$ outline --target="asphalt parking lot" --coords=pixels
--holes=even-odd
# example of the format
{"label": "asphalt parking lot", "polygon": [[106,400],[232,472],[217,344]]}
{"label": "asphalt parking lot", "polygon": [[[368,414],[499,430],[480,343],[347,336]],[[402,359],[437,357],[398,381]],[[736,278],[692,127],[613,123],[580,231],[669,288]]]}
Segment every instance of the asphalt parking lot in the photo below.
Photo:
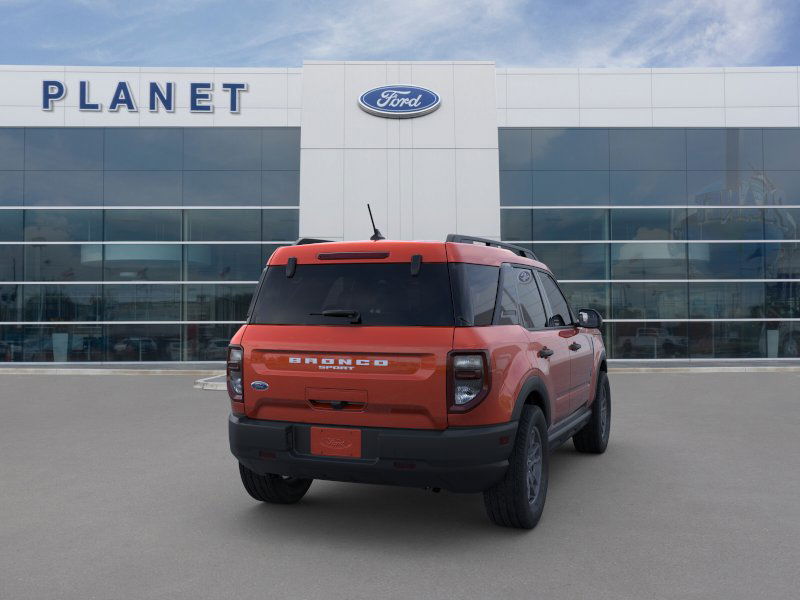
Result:
{"label": "asphalt parking lot", "polygon": [[800,373],[612,374],[613,411],[612,436],[608,453],[598,457],[579,455],[568,444],[552,459],[550,489],[542,522],[531,533],[497,528],[484,516],[481,496],[388,487],[316,482],[300,505],[262,506],[246,496],[227,446],[226,394],[193,389],[193,375],[0,375],[0,597],[12,599],[287,598],[610,598],[796,598],[800,593]]}

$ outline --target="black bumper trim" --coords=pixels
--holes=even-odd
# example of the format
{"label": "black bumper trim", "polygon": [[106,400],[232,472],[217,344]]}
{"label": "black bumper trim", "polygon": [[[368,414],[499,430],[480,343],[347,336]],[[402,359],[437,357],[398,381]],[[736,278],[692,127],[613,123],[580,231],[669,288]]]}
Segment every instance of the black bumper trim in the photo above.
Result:
{"label": "black bumper trim", "polygon": [[470,428],[453,428],[442,430],[421,430],[362,427],[362,459],[322,457],[310,453],[310,424],[260,420],[231,414],[229,418],[229,434],[231,451],[242,464],[259,474],[271,473],[306,478],[425,487],[437,487],[458,492],[479,492],[497,483],[505,473],[516,433],[517,422]]}

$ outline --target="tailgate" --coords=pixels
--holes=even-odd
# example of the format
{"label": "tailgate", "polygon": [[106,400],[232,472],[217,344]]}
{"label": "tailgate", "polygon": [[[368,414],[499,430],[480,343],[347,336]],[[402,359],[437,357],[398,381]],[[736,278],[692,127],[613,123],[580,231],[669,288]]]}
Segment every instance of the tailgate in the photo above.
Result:
{"label": "tailgate", "polygon": [[[446,371],[447,355],[452,346],[453,327],[377,327],[249,325],[241,341],[245,351],[244,368],[244,402],[247,416],[258,419],[324,424],[427,429],[443,429],[447,427]],[[253,381],[264,381],[269,387],[265,390],[257,390],[250,386]]]}

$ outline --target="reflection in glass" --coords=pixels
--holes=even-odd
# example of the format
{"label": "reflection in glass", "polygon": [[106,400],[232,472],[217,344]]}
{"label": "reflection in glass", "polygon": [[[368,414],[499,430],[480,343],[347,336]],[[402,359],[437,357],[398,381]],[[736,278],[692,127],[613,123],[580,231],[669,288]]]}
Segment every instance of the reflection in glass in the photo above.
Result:
{"label": "reflection in glass", "polygon": [[611,342],[614,359],[665,359],[686,358],[688,354],[688,344],[689,338],[686,322],[669,322],[650,321],[633,323],[613,323],[611,330]]}
{"label": "reflection in glass", "polygon": [[23,321],[96,321],[102,319],[102,310],[100,285],[26,285],[19,287],[23,288]]}
{"label": "reflection in glass", "polygon": [[133,128],[115,127],[105,128],[104,153],[104,168],[111,170],[180,170],[182,166],[182,154],[183,132],[180,128],[160,127],[137,127]]}
{"label": "reflection in glass", "polygon": [[181,210],[149,210],[105,210],[105,226],[104,230],[105,240],[112,241],[178,241],[181,237]]}
{"label": "reflection in glass", "polygon": [[686,254],[686,244],[666,243],[657,243],[616,243],[611,245],[611,255],[612,279],[685,279],[687,275]]}
{"label": "reflection in glass", "polygon": [[16,128],[0,127],[0,170],[20,170],[24,168],[24,128]]}
{"label": "reflection in glass", "polygon": [[103,264],[105,280],[139,280],[162,281],[180,281],[181,259],[181,245],[143,244],[115,244],[105,246]]}
{"label": "reflection in glass", "polygon": [[510,170],[531,170],[532,166],[532,130],[528,128],[520,129],[511,129],[501,128],[498,133],[499,139],[499,167],[501,171]]}
{"label": "reflection in glass", "polygon": [[763,170],[762,139],[762,133],[760,129],[719,128],[715,129],[690,129],[686,129],[687,157],[687,163],[686,168],[690,170],[734,171],[741,170]]}
{"label": "reflection in glass", "polygon": [[615,170],[682,170],[686,168],[686,145],[685,130],[677,128],[647,128],[631,129],[619,128],[610,130],[609,142],[610,146],[610,169]]}
{"label": "reflection in glass", "polygon": [[181,360],[181,336],[180,325],[164,325],[136,324],[134,325],[109,325],[105,327],[106,335],[106,361],[172,361]]}
{"label": "reflection in glass", "polygon": [[765,249],[762,243],[697,243],[688,245],[689,259],[689,277],[697,279],[713,279],[717,278],[732,279],[759,279],[764,277],[764,267]]}
{"label": "reflection in glass", "polygon": [[25,280],[32,281],[102,281],[102,246],[95,244],[66,244],[42,245],[32,244],[24,247],[25,261]]}
{"label": "reflection in glass", "polygon": [[791,170],[800,170],[800,128],[764,128],[763,133],[764,161],[766,169]]}
{"label": "reflection in glass", "polygon": [[684,204],[686,200],[686,176],[685,171],[611,171],[611,203],[615,205],[667,205]]}
{"label": "reflection in glass", "polygon": [[[533,204],[539,206],[554,205],[609,205],[609,171],[535,171],[533,175]],[[510,202],[504,203],[500,204],[514,204]]]}
{"label": "reflection in glass", "polygon": [[533,170],[607,170],[609,166],[609,133],[607,129],[533,129]]}
{"label": "reflection in glass", "polygon": [[[0,241],[22,241],[23,235],[23,211],[19,210],[4,210],[0,212]],[[1,253],[3,248],[0,248]]]}
{"label": "reflection in glass", "polygon": [[299,204],[299,184],[300,176],[299,171],[262,171],[262,206],[290,206]]}
{"label": "reflection in glass", "polygon": [[766,278],[775,279],[800,279],[800,243],[787,243],[770,243],[764,244],[764,249],[766,266],[765,267]]}
{"label": "reflection in glass", "polygon": [[104,171],[104,205],[109,206],[180,206],[182,202],[182,171]]}
{"label": "reflection in glass", "polygon": [[800,281],[794,282],[773,282],[765,284],[766,308],[766,316],[772,318],[778,317],[791,318],[800,318]]}
{"label": "reflection in glass", "polygon": [[522,244],[532,249],[537,255],[559,279],[607,279],[609,275],[608,253],[609,249],[608,244],[557,244],[535,243],[537,244]]}
{"label": "reflection in glass", "polygon": [[206,210],[194,209],[184,211],[184,239],[191,241],[261,241],[261,211],[257,209],[233,210]]}
{"label": "reflection in glass", "polygon": [[605,318],[610,318],[608,295],[609,291],[609,284],[605,283],[562,283],[561,288],[565,295],[571,307],[576,311],[586,308],[590,308],[596,310]]}
{"label": "reflection in glass", "polygon": [[759,208],[745,208],[701,209],[689,208],[688,213],[688,238],[694,240],[744,240],[763,239],[764,233],[763,210]]}
{"label": "reflection in glass", "polygon": [[23,355],[22,348],[24,337],[24,330],[23,326],[13,325],[4,325],[0,327],[0,362],[21,361]]}
{"label": "reflection in glass", "polygon": [[191,281],[222,281],[226,280],[239,281],[257,281],[262,269],[261,254],[261,246],[256,244],[210,245],[198,244],[184,247],[186,259],[185,264],[186,274],[185,279]]}
{"label": "reflection in glass", "polygon": [[63,324],[59,325],[24,326],[21,341],[22,351],[22,360],[30,362],[98,362],[104,360],[102,327],[95,325],[73,325]]}
{"label": "reflection in glass", "polygon": [[230,339],[241,326],[230,324],[192,324],[184,327],[184,334],[186,350],[185,360],[194,361],[225,361],[227,356],[227,349]]}
{"label": "reflection in glass", "polygon": [[611,211],[611,237],[615,240],[673,240],[686,238],[686,209],[616,209]]}
{"label": "reflection in glass", "polygon": [[184,153],[183,168],[187,170],[261,170],[261,132],[258,128],[227,127],[212,127],[196,128],[188,127],[183,129],[184,143]]}
{"label": "reflection in glass", "polygon": [[687,304],[687,284],[683,282],[670,283],[654,282],[632,282],[628,283],[614,283],[611,288],[612,302],[612,308],[611,317],[617,319],[684,319],[688,317]]}
{"label": "reflection in glass", "polygon": [[24,240],[29,241],[100,241],[102,237],[102,211],[98,210],[27,210],[25,216]]}
{"label": "reflection in glass", "polygon": [[689,282],[689,316],[694,319],[701,318],[727,319],[740,318],[759,318],[764,316],[764,307],[765,295],[764,284],[760,282],[747,283],[739,282],[703,283]]}
{"label": "reflection in glass", "polygon": [[102,204],[102,192],[103,172],[99,171],[25,171],[25,177],[24,204],[31,206],[53,205],[68,206],[98,206]]}
{"label": "reflection in glass", "polygon": [[161,320],[170,321],[181,320],[181,285],[151,285],[103,285],[104,320],[113,321],[128,321],[137,320],[152,321]]}
{"label": "reflection in glass", "polygon": [[299,235],[299,211],[295,209],[271,209],[262,211],[262,227],[261,240],[266,241],[276,240],[279,241],[292,241],[297,239]]}
{"label": "reflection in glass", "polygon": [[533,190],[532,173],[528,171],[501,171],[499,175],[499,184],[501,205],[506,206],[529,206],[533,204]]}
{"label": "reflection in glass", "polygon": [[262,129],[262,157],[261,170],[300,170],[300,127],[273,127]]}
{"label": "reflection in glass", "polygon": [[183,206],[233,206],[248,205],[259,206],[261,202],[261,171],[183,171]]}
{"label": "reflection in glass", "polygon": [[[22,290],[23,286],[9,285],[0,285],[0,321],[17,321],[21,320]],[[0,362],[2,360],[2,343],[0,340]],[[0,337],[1,341],[4,338]]]}
{"label": "reflection in glass", "polygon": [[207,284],[203,285],[186,285],[186,320],[199,321],[245,321],[250,301],[255,289],[255,284],[235,285],[218,285]]}
{"label": "reflection in glass", "polygon": [[25,169],[38,171],[57,170],[71,170],[75,171],[103,169],[103,129],[97,128],[80,127],[68,128],[31,127],[25,129]]}
{"label": "reflection in glass", "polygon": [[785,322],[781,323],[772,323],[767,325],[766,335],[767,345],[768,357],[791,358],[800,358],[800,323],[796,322]]}
{"label": "reflection in glass", "polygon": [[13,246],[3,245],[0,254],[0,281],[19,281],[23,280],[23,246]]}
{"label": "reflection in glass", "polygon": [[0,171],[0,206],[22,206],[24,202],[23,186],[24,172],[20,171]]}
{"label": "reflection in glass", "polygon": [[688,196],[690,204],[703,205],[720,205],[727,206],[750,205],[781,204],[783,193],[774,182],[764,176],[763,171],[754,171],[750,172],[731,170],[727,171],[687,171]]}
{"label": "reflection in glass", "polygon": [[694,322],[689,324],[690,346],[690,357],[695,358],[761,358],[766,356],[766,323],[762,322]]}

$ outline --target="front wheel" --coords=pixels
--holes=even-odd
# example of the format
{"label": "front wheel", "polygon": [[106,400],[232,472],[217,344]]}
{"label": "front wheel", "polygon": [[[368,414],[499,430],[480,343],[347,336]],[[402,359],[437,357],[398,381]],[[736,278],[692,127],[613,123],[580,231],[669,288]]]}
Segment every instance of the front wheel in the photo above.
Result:
{"label": "front wheel", "polygon": [[498,483],[484,492],[484,503],[489,518],[496,524],[501,526],[528,529],[535,527],[543,513],[549,478],[549,459],[547,429],[547,424],[541,409],[535,406],[526,405],[523,410],[514,445],[509,461],[509,467],[503,479]]}
{"label": "front wheel", "polygon": [[610,387],[607,375],[603,370],[598,375],[598,380],[595,400],[592,405],[592,412],[589,420],[582,429],[573,436],[573,442],[577,451],[584,453],[603,454],[608,444],[610,433],[611,409]]}
{"label": "front wheel", "polygon": [[273,474],[260,475],[239,463],[239,469],[242,482],[249,495],[255,499],[264,502],[282,504],[291,504],[296,503],[305,495],[313,480],[289,477]]}

